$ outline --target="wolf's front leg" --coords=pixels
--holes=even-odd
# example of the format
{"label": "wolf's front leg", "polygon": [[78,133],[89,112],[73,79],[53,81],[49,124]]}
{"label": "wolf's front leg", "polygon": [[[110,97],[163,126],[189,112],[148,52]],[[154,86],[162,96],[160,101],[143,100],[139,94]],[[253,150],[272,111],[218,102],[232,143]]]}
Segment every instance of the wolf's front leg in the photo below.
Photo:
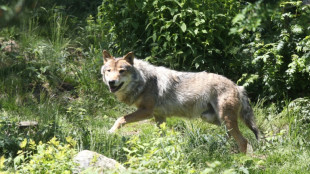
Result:
{"label": "wolf's front leg", "polygon": [[122,117],[118,118],[111,129],[107,132],[110,133],[112,133],[116,131],[116,130],[120,128],[124,125],[128,123],[135,122],[147,119],[151,117],[152,117],[153,110],[152,109],[148,109],[142,108],[144,109],[139,109],[133,113],[127,115]]}
{"label": "wolf's front leg", "polygon": [[113,133],[123,125],[127,123],[126,122],[124,118],[125,117],[121,117],[117,119],[114,124],[110,129],[108,132],[109,133]]}

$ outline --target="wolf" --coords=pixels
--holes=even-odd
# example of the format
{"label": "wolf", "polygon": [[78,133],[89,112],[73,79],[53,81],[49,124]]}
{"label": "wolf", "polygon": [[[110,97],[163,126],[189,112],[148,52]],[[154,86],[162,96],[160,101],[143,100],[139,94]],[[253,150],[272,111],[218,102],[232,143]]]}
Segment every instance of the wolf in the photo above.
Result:
{"label": "wolf", "polygon": [[238,117],[241,118],[248,128],[253,131],[257,139],[259,139],[259,131],[255,123],[254,114],[245,90],[224,76],[212,73],[204,72],[181,72],[162,67],[152,65],[144,60],[136,59],[133,52],[128,52],[125,56],[116,58],[111,55],[108,51],[103,50],[103,64],[101,71],[103,82],[108,86],[110,91],[114,94],[118,100],[127,104],[136,106],[137,110],[130,114],[118,118],[112,127],[109,131],[111,133],[128,123],[134,122],[154,117],[158,125],[166,121],[166,117],[177,116],[191,119],[199,117],[203,120],[212,124],[219,125],[224,124],[228,130],[228,134],[234,138],[239,148],[240,152],[246,153],[248,143],[241,133],[238,126]]}

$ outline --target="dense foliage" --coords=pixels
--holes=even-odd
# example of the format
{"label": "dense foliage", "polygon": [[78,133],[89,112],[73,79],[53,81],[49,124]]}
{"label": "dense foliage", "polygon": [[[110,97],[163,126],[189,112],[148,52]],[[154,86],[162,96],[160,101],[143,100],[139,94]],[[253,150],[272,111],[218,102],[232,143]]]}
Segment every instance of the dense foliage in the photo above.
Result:
{"label": "dense foliage", "polygon": [[175,69],[200,71],[205,70],[223,74],[235,80],[239,79],[239,84],[248,87],[251,95],[263,97],[273,100],[277,99],[302,97],[309,94],[309,54],[309,20],[310,11],[309,6],[303,5],[301,1],[258,1],[254,3],[249,3],[241,1],[193,1],[161,0],[150,1],[132,0],[124,2],[107,0],[100,6],[96,22],[89,25],[99,27],[104,35],[103,47],[111,49],[120,54],[133,50],[138,57],[146,59],[154,63],[168,66]]}
{"label": "dense foliage", "polygon": [[130,0],[126,2],[107,0],[100,6],[98,14],[97,21],[109,41],[104,47],[108,47],[118,53],[122,53],[131,50],[135,51],[137,56],[143,58],[147,57],[148,60],[155,63],[165,65],[175,69],[184,70],[209,70],[221,72],[233,67],[229,62],[234,62],[226,57],[232,56],[231,51],[235,39],[233,35],[229,35],[229,30],[231,26],[231,21],[238,12],[241,6],[239,1],[228,1],[224,0],[208,1],[204,0],[194,1],[160,0],[147,0],[143,1],[139,0]]}
{"label": "dense foliage", "polygon": [[20,147],[23,149],[18,152],[19,155],[14,159],[14,166],[17,173],[25,174],[34,173],[47,173],[56,174],[60,173],[67,174],[73,173],[73,171],[77,165],[77,164],[73,162],[72,156],[76,155],[76,151],[73,147],[75,146],[76,142],[70,137],[67,138],[67,142],[68,143],[64,144],[60,142],[54,137],[48,142],[43,144],[42,142],[36,144],[33,140],[29,140],[25,139],[21,142]]}
{"label": "dense foliage", "polygon": [[274,4],[263,3],[261,0],[256,3],[248,5],[242,12],[235,17],[233,21],[234,26],[231,30],[231,34],[235,34],[241,37],[244,43],[239,47],[240,51],[244,57],[250,57],[249,62],[244,65],[249,68],[243,75],[240,81],[247,84],[244,86],[254,87],[265,96],[269,99],[282,99],[286,97],[293,98],[308,96],[310,89],[310,29],[310,7],[302,5],[302,1],[284,1]]}

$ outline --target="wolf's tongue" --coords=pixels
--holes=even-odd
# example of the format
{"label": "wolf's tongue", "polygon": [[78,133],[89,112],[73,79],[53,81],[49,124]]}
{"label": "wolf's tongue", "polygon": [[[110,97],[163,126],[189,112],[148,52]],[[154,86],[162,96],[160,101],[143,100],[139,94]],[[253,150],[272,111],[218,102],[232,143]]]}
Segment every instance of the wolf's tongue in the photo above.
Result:
{"label": "wolf's tongue", "polygon": [[112,91],[116,89],[116,87],[114,86],[110,86],[110,90]]}
{"label": "wolf's tongue", "polygon": [[111,92],[115,92],[118,86],[110,86],[110,90]]}

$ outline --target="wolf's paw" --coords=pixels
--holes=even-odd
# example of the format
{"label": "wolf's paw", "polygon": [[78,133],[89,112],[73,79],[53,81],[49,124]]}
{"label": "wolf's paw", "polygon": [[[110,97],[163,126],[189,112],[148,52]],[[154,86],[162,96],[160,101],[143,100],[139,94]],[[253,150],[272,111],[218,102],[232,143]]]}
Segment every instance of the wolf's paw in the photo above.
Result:
{"label": "wolf's paw", "polygon": [[108,130],[109,131],[106,133],[111,134],[115,133],[115,129],[110,128],[112,129]]}

